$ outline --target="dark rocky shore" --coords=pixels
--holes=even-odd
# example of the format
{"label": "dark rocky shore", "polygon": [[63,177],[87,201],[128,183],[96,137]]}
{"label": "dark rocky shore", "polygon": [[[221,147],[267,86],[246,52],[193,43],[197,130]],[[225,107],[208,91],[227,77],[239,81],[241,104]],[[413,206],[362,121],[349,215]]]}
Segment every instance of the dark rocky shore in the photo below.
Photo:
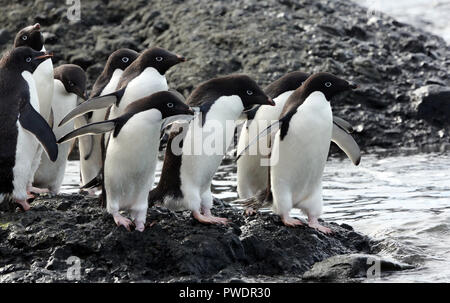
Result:
{"label": "dark rocky shore", "polygon": [[[289,71],[300,70],[307,72],[327,71],[360,84],[358,90],[336,100],[332,104],[334,113],[352,123],[356,128],[355,138],[364,152],[385,150],[396,151],[415,149],[447,150],[450,145],[449,129],[450,95],[448,72],[450,65],[450,50],[442,38],[429,34],[381,14],[378,18],[369,20],[367,10],[352,2],[340,0],[268,0],[222,1],[188,0],[123,1],[119,0],[81,1],[81,21],[69,22],[66,17],[67,7],[62,1],[10,1],[2,5],[0,24],[0,52],[10,49],[15,33],[22,27],[39,22],[46,38],[46,48],[54,53],[55,66],[65,63],[78,64],[87,71],[90,87],[101,71],[108,55],[117,48],[128,47],[140,51],[152,46],[161,46],[186,56],[189,61],[174,68],[167,75],[169,85],[187,95],[198,83],[216,76],[232,73],[249,73],[262,87]],[[365,277],[376,244],[347,225],[324,223],[337,232],[329,237],[304,226],[294,229],[284,227],[277,217],[265,213],[246,219],[239,210],[221,203],[213,208],[216,214],[230,218],[233,223],[228,226],[207,226],[197,223],[186,213],[173,213],[161,208],[150,208],[147,221],[152,225],[143,233],[126,231],[117,227],[95,200],[77,195],[44,196],[37,199],[28,213],[21,213],[4,203],[0,212],[0,282],[32,282],[67,281],[67,257],[76,256],[81,259],[82,281],[292,281],[344,281]],[[384,273],[410,267],[399,263],[383,260],[380,267]]]}
{"label": "dark rocky shore", "polygon": [[68,5],[60,1],[38,0],[3,3],[0,21],[0,52],[10,48],[15,34],[23,26],[38,22],[42,25],[48,51],[54,51],[54,64],[75,63],[86,69],[91,86],[101,71],[108,55],[117,48],[128,47],[141,51],[149,47],[158,45],[184,55],[189,61],[174,68],[167,76],[169,85],[187,94],[200,82],[216,76],[232,73],[248,73],[263,87],[288,71],[299,70],[307,72],[327,71],[360,84],[360,89],[332,103],[335,114],[352,122],[356,128],[356,139],[363,150],[398,149],[446,149],[450,146],[449,128],[450,102],[448,102],[450,92],[448,73],[450,66],[450,50],[443,39],[380,14],[373,20],[367,10],[350,1],[334,0],[234,0],[230,1],[184,0],[125,1],[118,0],[81,1],[81,21],[69,22],[67,18]]}
{"label": "dark rocky shore", "polygon": [[[126,231],[123,227],[116,227],[111,216],[99,207],[97,200],[86,198],[80,195],[63,195],[54,197],[42,197],[33,202],[31,210],[25,213],[17,211],[0,211],[0,282],[40,282],[67,281],[67,272],[71,264],[65,263],[71,255],[80,258],[81,282],[123,282],[136,281],[159,282],[179,282],[280,281],[301,282],[303,275],[316,263],[337,255],[346,255],[340,260],[332,259],[333,265],[330,270],[325,263],[316,265],[314,270],[304,275],[307,280],[333,281],[363,278],[371,263],[360,261],[361,255],[353,254],[370,254],[375,244],[369,238],[354,231],[350,226],[324,223],[336,232],[329,237],[308,227],[286,228],[276,216],[269,214],[259,214],[253,217],[244,217],[241,211],[217,200],[214,210],[216,214],[229,218],[233,222],[228,226],[209,226],[198,223],[186,212],[170,212],[162,208],[151,208],[148,213],[148,227],[143,233]],[[384,275],[394,270],[407,269],[407,265],[383,260],[381,269]],[[331,274],[324,278],[324,273]]]}

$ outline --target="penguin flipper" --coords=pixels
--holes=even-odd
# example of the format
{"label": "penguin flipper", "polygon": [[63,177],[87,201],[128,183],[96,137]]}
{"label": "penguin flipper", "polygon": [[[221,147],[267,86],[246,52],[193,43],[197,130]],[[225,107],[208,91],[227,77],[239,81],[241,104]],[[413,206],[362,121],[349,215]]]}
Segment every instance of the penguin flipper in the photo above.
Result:
{"label": "penguin flipper", "polygon": [[125,88],[122,89],[106,95],[96,97],[88,100],[82,103],[70,112],[63,118],[59,124],[60,127],[65,124],[71,120],[84,114],[98,109],[102,109],[110,106],[114,104],[118,105],[125,91]]}
{"label": "penguin flipper", "polygon": [[272,124],[262,131],[254,138],[250,141],[248,145],[241,151],[238,154],[236,161],[253,145],[261,139],[272,133],[273,133],[279,130],[283,121],[279,120]]}
{"label": "penguin flipper", "polygon": [[103,133],[111,131],[115,128],[116,124],[115,120],[106,120],[108,121],[104,121],[90,124],[77,129],[67,134],[61,138],[56,142],[59,144],[65,142],[77,137],[88,135],[94,135]]}
{"label": "penguin flipper", "polygon": [[343,150],[353,163],[355,166],[359,165],[361,158],[361,153],[360,149],[358,145],[355,141],[352,136],[335,124],[333,124],[332,136],[331,140],[338,145],[341,150]]}
{"label": "penguin flipper", "polygon": [[354,131],[353,127],[350,123],[343,119],[335,116],[333,116],[333,123],[335,124],[344,130],[348,133],[353,133]]}
{"label": "penguin flipper", "polygon": [[45,119],[36,111],[30,103],[26,103],[20,110],[19,122],[23,128],[31,132],[38,140],[44,148],[48,156],[51,161],[55,162],[58,156],[58,147],[56,143],[56,138],[52,130]]}

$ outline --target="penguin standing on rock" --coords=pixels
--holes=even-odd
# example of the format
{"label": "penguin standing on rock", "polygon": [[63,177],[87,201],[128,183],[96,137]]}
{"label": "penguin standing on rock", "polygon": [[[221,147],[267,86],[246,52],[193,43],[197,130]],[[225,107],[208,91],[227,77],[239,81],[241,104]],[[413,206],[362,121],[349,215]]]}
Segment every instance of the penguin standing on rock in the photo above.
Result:
{"label": "penguin standing on rock", "polygon": [[328,73],[318,73],[309,77],[302,86],[295,90],[287,100],[277,123],[273,124],[269,128],[277,130],[272,147],[270,159],[270,177],[267,189],[256,196],[249,199],[245,202],[245,206],[260,207],[266,204],[272,204],[273,211],[280,216],[284,224],[288,226],[302,225],[302,221],[290,217],[291,208],[300,208],[308,217],[308,225],[324,233],[332,233],[330,229],[321,225],[318,221],[318,217],[322,214],[322,177],[329,150],[333,129],[333,118],[330,101],[336,94],[356,88],[357,86]]}
{"label": "penguin standing on rock", "polygon": [[[89,98],[93,98],[109,94],[115,91],[120,80],[121,76],[125,69],[135,61],[139,54],[135,51],[130,49],[118,49],[110,55],[102,72],[94,84]],[[96,177],[102,166],[101,135],[87,136],[79,138],[80,163],[81,177],[81,183],[85,184]],[[92,123],[104,121],[108,110],[106,109],[100,109],[79,117],[75,121],[75,127],[79,128],[85,125]],[[94,194],[95,190],[90,193]]]}
{"label": "penguin standing on rock", "polygon": [[[48,59],[40,63],[33,73],[33,78],[36,84],[39,103],[39,114],[50,124],[51,122],[51,108],[53,97],[53,83],[54,79],[53,70],[53,65],[50,56]],[[36,24],[25,27],[18,32],[15,38],[14,47],[28,46],[37,51],[45,52],[46,50],[44,44],[44,38],[40,30],[41,28],[40,24],[36,22]],[[30,169],[32,173],[28,186],[28,192],[41,193],[47,192],[48,190],[33,187],[32,183],[34,175],[39,166],[42,152],[42,148],[39,146]]]}
{"label": "penguin standing on rock", "polygon": [[31,207],[27,202],[27,187],[32,177],[31,166],[38,147],[38,141],[42,144],[50,159],[55,162],[58,152],[55,137],[49,125],[39,113],[39,102],[35,83],[32,74],[40,64],[52,56],[43,52],[36,51],[28,47],[17,47],[9,53],[4,55],[0,62],[0,202],[6,197],[11,198],[21,206],[23,210],[27,210]]}
{"label": "penguin standing on rock", "polygon": [[[247,112],[247,120],[242,129],[239,139],[237,151],[243,150],[249,143],[249,139],[251,139],[274,121],[278,119],[283,109],[286,102],[292,93],[310,76],[305,73],[296,71],[288,73],[270,84],[264,90],[266,94],[274,100],[276,106],[260,106]],[[269,136],[256,142],[258,148],[250,154],[242,154],[237,161],[237,191],[241,199],[248,199],[267,187],[269,168],[261,163],[264,158],[268,159],[269,155],[271,142],[274,138]],[[338,117],[333,117],[333,134],[331,140],[337,144],[347,155],[351,159],[355,165],[359,164],[361,156],[359,147],[350,134],[353,130],[352,126],[344,120]],[[261,153],[263,147],[265,150],[266,154]]]}
{"label": "penguin standing on rock", "polygon": [[[114,119],[87,125],[68,134],[57,142],[61,143],[76,137],[91,134],[98,134],[113,131],[107,147],[103,171],[103,180],[107,210],[113,217],[116,224],[130,230],[133,223],[138,231],[144,231],[148,204],[148,194],[153,184],[158,154],[160,131],[169,123],[178,119],[190,119],[185,116],[193,117],[194,112],[176,96],[170,92],[159,92],[136,101],[127,106],[122,115]],[[122,210],[129,210],[132,220],[127,219],[118,212]]]}
{"label": "penguin standing on rock", "polygon": [[226,224],[228,219],[215,217],[211,213],[213,198],[211,192],[211,184],[213,177],[234,137],[235,122],[240,117],[244,110],[248,109],[257,104],[263,104],[274,105],[273,101],[261,90],[254,80],[245,75],[231,75],[210,80],[202,84],[194,90],[187,100],[188,105],[199,108],[201,114],[188,124],[182,127],[183,132],[172,127],[168,142],[160,180],[156,188],[151,191],[149,195],[150,204],[157,202],[162,203],[171,209],[176,210],[186,209],[191,211],[195,219],[202,223],[213,224]]}
{"label": "penguin standing on rock", "polygon": [[[69,111],[73,109],[79,104],[79,99],[84,100],[87,98],[86,87],[86,75],[83,69],[77,65],[69,64],[64,64],[54,69],[54,89],[52,107],[52,112],[54,121],[60,121]],[[33,186],[41,188],[47,188],[51,193],[58,194],[64,177],[67,159],[71,145],[70,141],[58,146],[58,157],[56,162],[52,162],[45,157],[42,157],[40,165],[34,177]],[[53,129],[56,137],[59,137],[74,129],[74,122],[59,127],[54,122]]]}

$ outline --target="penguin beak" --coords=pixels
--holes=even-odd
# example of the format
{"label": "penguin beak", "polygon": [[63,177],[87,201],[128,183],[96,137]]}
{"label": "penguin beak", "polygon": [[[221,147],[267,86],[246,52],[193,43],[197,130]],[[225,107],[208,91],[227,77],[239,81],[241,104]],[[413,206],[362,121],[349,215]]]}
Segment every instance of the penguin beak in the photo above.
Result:
{"label": "penguin beak", "polygon": [[44,55],[38,56],[33,59],[35,60],[45,59],[53,57],[53,53],[45,53]]}
{"label": "penguin beak", "polygon": [[82,94],[82,98],[85,100],[88,100],[88,96],[87,91],[84,91],[83,96]]}
{"label": "penguin beak", "polygon": [[178,55],[177,56],[177,57],[180,63],[181,62],[185,62],[186,60],[186,58],[182,56]]}
{"label": "penguin beak", "polygon": [[275,102],[269,97],[268,96],[267,103],[267,104],[271,106],[275,106]]}
{"label": "penguin beak", "polygon": [[358,87],[359,86],[355,83],[351,82],[349,84],[349,88],[352,89],[357,89]]}
{"label": "penguin beak", "polygon": [[190,107],[187,111],[187,114],[192,115],[196,114],[195,113],[193,109],[191,108]]}
{"label": "penguin beak", "polygon": [[40,25],[41,24],[37,23],[32,27],[36,30],[40,30]]}

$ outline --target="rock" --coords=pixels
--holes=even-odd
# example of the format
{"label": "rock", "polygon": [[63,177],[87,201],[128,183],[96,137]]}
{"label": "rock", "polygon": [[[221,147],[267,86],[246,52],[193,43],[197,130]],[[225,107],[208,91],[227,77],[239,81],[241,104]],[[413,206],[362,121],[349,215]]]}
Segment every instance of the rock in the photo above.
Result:
{"label": "rock", "polygon": [[360,254],[350,254],[348,255],[337,255],[320,262],[314,264],[313,267],[302,276],[303,280],[310,280],[332,282],[347,282],[353,279],[362,278],[368,278],[370,279],[382,277],[395,271],[411,269],[415,267],[410,265],[374,255]]}
{"label": "rock", "polygon": [[9,30],[4,29],[0,29],[0,46],[6,43],[8,43],[11,38],[11,36],[9,32],[7,31]]}
{"label": "rock", "polygon": [[413,94],[414,99],[417,110],[417,116],[440,128],[446,127],[447,129],[450,125],[450,87],[447,87],[433,84],[435,85],[430,85],[424,86],[414,91]]}
{"label": "rock", "polygon": [[89,199],[79,195],[61,195],[53,197],[39,197],[32,205],[32,210],[26,213],[6,211],[0,211],[0,282],[67,281],[68,258],[75,257],[80,259],[83,282],[167,281],[203,281],[228,282],[233,279],[247,281],[270,281],[281,279],[295,281],[315,263],[336,255],[371,252],[371,240],[355,231],[348,225],[340,226],[334,223],[322,223],[334,230],[335,234],[328,236],[308,227],[286,228],[277,216],[261,213],[249,218],[244,217],[241,211],[222,201],[215,200],[214,213],[228,218],[233,222],[228,226],[215,226],[203,225],[194,220],[188,212],[171,212],[164,208],[156,207],[149,209],[147,222],[152,225],[143,232],[129,232],[115,225],[112,218],[99,207],[96,199]]}

